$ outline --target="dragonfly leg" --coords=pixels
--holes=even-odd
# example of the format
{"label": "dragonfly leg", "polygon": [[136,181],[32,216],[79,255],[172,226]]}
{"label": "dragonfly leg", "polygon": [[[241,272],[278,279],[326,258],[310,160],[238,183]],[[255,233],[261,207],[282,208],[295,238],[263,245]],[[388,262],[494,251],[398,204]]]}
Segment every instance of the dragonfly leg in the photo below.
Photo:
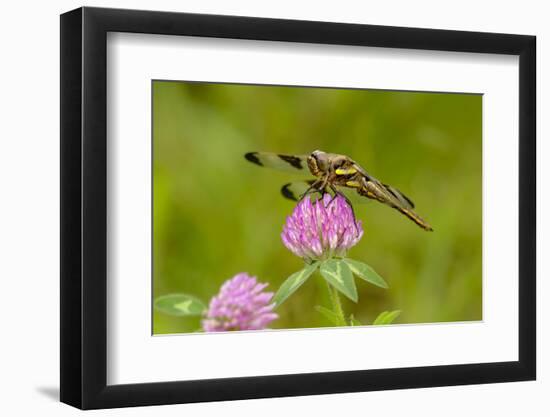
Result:
{"label": "dragonfly leg", "polygon": [[332,197],[331,198],[331,199],[327,205],[327,207],[330,206],[337,196],[341,194],[337,192],[333,186],[330,187],[331,189],[334,193]]}
{"label": "dragonfly leg", "polygon": [[310,194],[318,192],[322,195],[322,191],[318,188],[318,186],[321,180],[316,180],[315,182],[311,184],[307,190],[300,196],[298,201],[300,201],[305,197]]}
{"label": "dragonfly leg", "polygon": [[340,196],[344,198],[348,205],[350,206],[353,218],[355,229],[358,236],[359,232],[357,225],[357,220],[355,215],[354,208],[352,203],[346,195],[341,192],[335,187],[331,184],[330,186],[331,190],[335,193],[329,204],[337,197],[335,196]]}
{"label": "dragonfly leg", "polygon": [[[328,186],[329,177],[330,176],[326,175],[325,176],[322,181],[323,181],[322,185],[320,188],[321,196],[323,196],[326,192],[327,184]],[[330,186],[332,190],[333,189],[334,191],[334,188],[331,184]]]}
{"label": "dragonfly leg", "polygon": [[[328,185],[333,191],[335,190],[331,183],[330,185],[329,183],[329,176],[325,174],[325,177],[315,182],[317,183],[322,182],[321,186],[317,188],[317,190],[320,194],[321,200],[323,200],[324,195],[328,193],[327,192],[326,189]],[[327,207],[330,205],[336,196],[336,195],[337,194],[333,195]]]}

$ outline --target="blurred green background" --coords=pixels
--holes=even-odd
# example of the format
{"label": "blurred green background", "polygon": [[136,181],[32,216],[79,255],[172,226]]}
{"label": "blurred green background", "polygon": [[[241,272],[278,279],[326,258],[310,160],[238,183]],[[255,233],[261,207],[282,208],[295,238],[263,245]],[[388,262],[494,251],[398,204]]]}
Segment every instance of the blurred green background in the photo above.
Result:
{"label": "blurred green background", "polygon": [[[286,217],[295,205],[280,196],[280,185],[302,177],[255,166],[242,158],[245,152],[258,150],[302,154],[318,149],[350,156],[375,177],[400,189],[415,202],[417,212],[435,228],[433,233],[426,232],[394,210],[375,202],[355,207],[357,217],[363,221],[365,233],[360,243],[349,251],[349,257],[370,264],[388,283],[390,288],[385,290],[356,279],[360,301],[356,304],[342,297],[346,313],[352,313],[363,323],[370,323],[383,310],[403,310],[396,323],[415,323],[482,320],[482,95],[241,85],[153,81],[154,297],[179,291],[195,295],[207,303],[223,282],[238,272],[247,272],[270,284],[268,290],[275,291],[288,276],[303,267],[303,262],[283,246],[280,235]],[[324,281],[317,272],[278,311],[280,319],[272,323],[272,328],[298,328],[331,326],[330,322],[313,309],[316,304],[330,307]],[[200,319],[172,317],[154,309],[154,334],[196,331],[200,326]]]}

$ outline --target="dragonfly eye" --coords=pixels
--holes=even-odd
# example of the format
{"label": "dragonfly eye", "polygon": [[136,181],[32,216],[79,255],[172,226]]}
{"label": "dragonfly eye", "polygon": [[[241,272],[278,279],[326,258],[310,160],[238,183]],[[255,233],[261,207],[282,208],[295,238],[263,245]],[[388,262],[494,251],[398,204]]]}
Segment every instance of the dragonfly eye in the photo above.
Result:
{"label": "dragonfly eye", "polygon": [[311,155],[307,157],[307,161],[308,167],[310,171],[312,174],[317,176],[319,172],[319,165],[317,156],[313,153]]}

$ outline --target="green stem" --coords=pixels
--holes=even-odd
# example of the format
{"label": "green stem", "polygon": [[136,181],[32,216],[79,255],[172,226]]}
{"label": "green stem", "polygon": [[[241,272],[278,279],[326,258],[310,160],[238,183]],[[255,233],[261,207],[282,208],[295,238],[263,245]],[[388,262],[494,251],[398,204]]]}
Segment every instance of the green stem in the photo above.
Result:
{"label": "green stem", "polygon": [[337,316],[341,326],[347,326],[347,325],[340,298],[337,289],[332,286],[327,282],[330,299],[332,305],[333,311]]}

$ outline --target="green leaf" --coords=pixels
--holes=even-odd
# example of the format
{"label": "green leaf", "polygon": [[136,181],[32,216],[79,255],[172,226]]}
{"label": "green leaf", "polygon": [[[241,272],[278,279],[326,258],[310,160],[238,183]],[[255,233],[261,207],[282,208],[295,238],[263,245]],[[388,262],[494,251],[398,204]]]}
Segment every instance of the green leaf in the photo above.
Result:
{"label": "green leaf", "polygon": [[200,316],[206,311],[206,305],[201,300],[196,297],[189,295],[179,293],[181,294],[171,294],[158,297],[154,303],[156,309],[164,313],[175,316]]}
{"label": "green leaf", "polygon": [[362,323],[358,320],[355,318],[353,314],[351,314],[350,317],[350,325],[353,326],[362,326]]}
{"label": "green leaf", "polygon": [[387,311],[383,311],[376,317],[372,324],[375,325],[383,324],[383,321],[385,317],[389,312]]}
{"label": "green leaf", "polygon": [[275,304],[277,308],[280,305],[302,285],[311,275],[318,267],[318,263],[314,262],[301,270],[293,274],[285,280],[278,290],[274,296],[272,300]]}
{"label": "green leaf", "polygon": [[351,270],[345,262],[339,259],[330,259],[322,262],[320,269],[321,274],[325,279],[326,281],[353,301],[357,303],[358,299],[357,291]]}
{"label": "green leaf", "polygon": [[322,306],[315,306],[315,309],[331,322],[333,324],[338,326],[340,325],[340,321],[337,315],[329,309]]}
{"label": "green leaf", "polygon": [[384,279],[379,275],[368,265],[364,263],[354,260],[345,258],[344,260],[354,274],[366,281],[377,286],[384,288],[388,288],[388,286]]}
{"label": "green leaf", "polygon": [[401,311],[402,310],[396,310],[394,311],[385,311],[379,314],[377,318],[374,320],[373,325],[386,325],[390,324],[400,315]]}

